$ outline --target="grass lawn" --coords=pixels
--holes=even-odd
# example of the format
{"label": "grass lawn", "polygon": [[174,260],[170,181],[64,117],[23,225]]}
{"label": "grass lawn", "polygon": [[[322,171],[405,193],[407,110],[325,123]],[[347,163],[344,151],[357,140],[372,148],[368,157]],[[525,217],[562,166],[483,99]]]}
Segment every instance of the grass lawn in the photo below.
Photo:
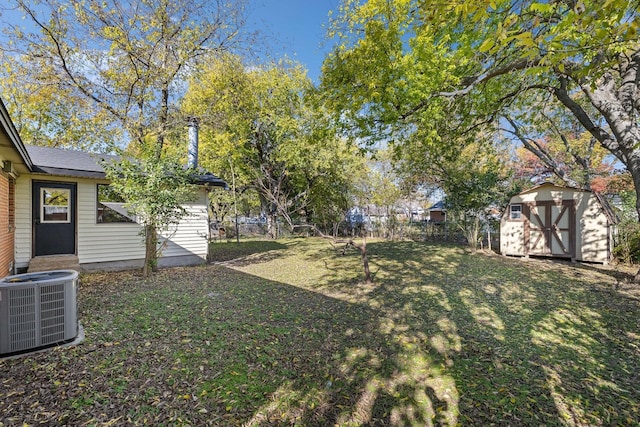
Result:
{"label": "grass lawn", "polygon": [[[528,261],[471,253],[460,247],[410,242],[369,242],[375,284],[364,285],[357,252],[340,255],[325,240],[294,239],[276,242],[216,244],[214,249],[225,263],[200,267],[165,269],[146,281],[133,272],[82,275],[79,316],[87,337],[82,345],[0,362],[0,425],[102,425],[331,426],[388,425],[541,426],[640,425],[640,288],[627,284],[617,288],[613,270],[540,261]],[[231,250],[243,257],[229,262]]]}

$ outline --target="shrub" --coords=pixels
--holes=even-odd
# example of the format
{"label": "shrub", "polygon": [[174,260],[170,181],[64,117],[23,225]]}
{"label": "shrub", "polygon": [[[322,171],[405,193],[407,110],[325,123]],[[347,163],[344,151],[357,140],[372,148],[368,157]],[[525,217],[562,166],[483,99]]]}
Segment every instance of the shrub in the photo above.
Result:
{"label": "shrub", "polygon": [[619,224],[617,232],[614,239],[614,247],[613,254],[618,261],[625,263],[638,263],[640,260],[640,223],[633,220],[628,220]]}

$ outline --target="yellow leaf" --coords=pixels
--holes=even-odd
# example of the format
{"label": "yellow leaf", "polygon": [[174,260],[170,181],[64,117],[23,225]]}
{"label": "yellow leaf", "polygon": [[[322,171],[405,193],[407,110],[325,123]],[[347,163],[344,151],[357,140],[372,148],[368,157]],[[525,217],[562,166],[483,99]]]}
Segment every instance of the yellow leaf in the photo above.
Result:
{"label": "yellow leaf", "polygon": [[487,52],[493,47],[495,43],[493,39],[489,38],[488,38],[480,45],[479,50],[481,52]]}

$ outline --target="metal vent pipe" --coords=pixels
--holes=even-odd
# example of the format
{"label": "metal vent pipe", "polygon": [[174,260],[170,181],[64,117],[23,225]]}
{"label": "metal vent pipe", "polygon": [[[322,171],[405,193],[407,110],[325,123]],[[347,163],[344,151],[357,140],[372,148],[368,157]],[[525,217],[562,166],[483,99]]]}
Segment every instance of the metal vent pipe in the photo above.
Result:
{"label": "metal vent pipe", "polygon": [[190,117],[188,120],[188,167],[191,168],[196,169],[198,166],[199,134],[198,136],[199,123],[198,119],[194,117]]}

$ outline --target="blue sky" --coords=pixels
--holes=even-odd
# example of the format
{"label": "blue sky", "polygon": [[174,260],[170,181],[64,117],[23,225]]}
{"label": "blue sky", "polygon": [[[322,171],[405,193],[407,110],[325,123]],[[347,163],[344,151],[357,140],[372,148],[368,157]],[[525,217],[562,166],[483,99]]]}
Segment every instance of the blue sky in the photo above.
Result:
{"label": "blue sky", "polygon": [[[317,83],[323,59],[330,46],[320,48],[325,36],[329,10],[337,10],[341,0],[249,0],[248,15],[248,21],[249,29],[259,30],[270,53],[275,58],[280,58],[285,55],[307,66],[310,78]],[[21,14],[0,7],[0,16],[3,20],[20,19]],[[5,39],[0,32],[0,42]]]}
{"label": "blue sky", "polygon": [[277,57],[281,57],[285,54],[306,66],[310,77],[313,81],[317,82],[323,59],[330,46],[321,47],[325,34],[329,11],[338,9],[340,0],[251,0],[249,11],[249,24],[264,33],[268,38],[267,42],[271,49],[271,53]]}

